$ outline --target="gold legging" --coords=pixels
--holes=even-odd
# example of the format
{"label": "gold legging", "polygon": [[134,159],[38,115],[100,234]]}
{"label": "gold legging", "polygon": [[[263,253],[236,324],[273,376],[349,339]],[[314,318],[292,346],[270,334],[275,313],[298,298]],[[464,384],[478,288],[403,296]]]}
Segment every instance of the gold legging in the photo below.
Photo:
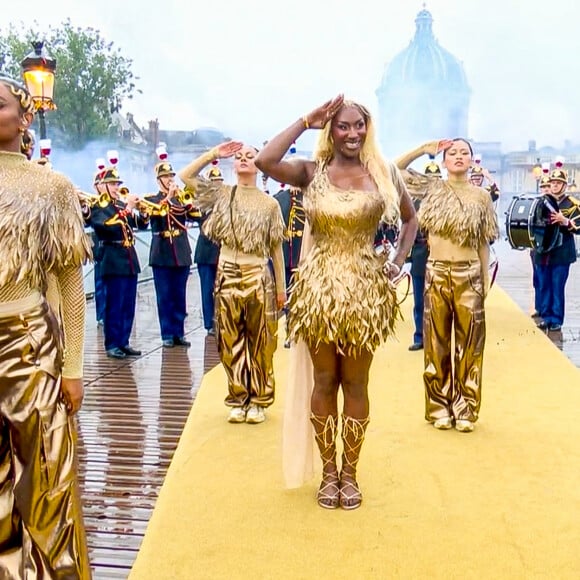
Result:
{"label": "gold legging", "polygon": [[[446,417],[464,420],[476,421],[480,411],[482,367],[485,338],[485,319],[482,275],[480,262],[476,260],[463,262],[433,261],[429,260],[426,271],[424,313],[424,379],[426,404],[425,419],[431,422]],[[455,348],[453,363],[451,355],[452,337]]]}
{"label": "gold legging", "polygon": [[252,403],[262,407],[267,407],[273,403],[275,388],[273,366],[273,357],[277,344],[277,316],[274,285],[272,274],[267,263],[263,261],[256,264],[237,264],[220,260],[216,277],[215,310],[216,335],[219,355],[228,379],[228,394],[225,400],[225,405],[233,407],[242,407]]}
{"label": "gold legging", "polygon": [[10,579],[48,578],[53,579],[87,579],[91,577],[76,474],[75,445],[75,431],[60,395],[60,371],[62,363],[62,344],[60,328],[52,312],[45,303],[17,316],[0,318],[0,577]]}

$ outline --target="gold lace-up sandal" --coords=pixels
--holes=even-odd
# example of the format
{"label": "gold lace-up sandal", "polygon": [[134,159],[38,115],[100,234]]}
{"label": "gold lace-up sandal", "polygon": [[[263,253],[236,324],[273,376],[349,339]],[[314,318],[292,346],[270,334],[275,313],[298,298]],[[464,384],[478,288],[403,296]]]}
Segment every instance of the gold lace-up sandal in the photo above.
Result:
{"label": "gold lace-up sandal", "polygon": [[362,504],[362,495],[356,481],[356,469],[369,420],[370,418],[358,419],[344,415],[342,415],[342,436],[344,449],[342,457],[342,468],[340,476],[340,506],[346,510],[350,510],[357,509]]}
{"label": "gold lace-up sandal", "polygon": [[311,421],[314,427],[316,441],[319,449],[323,467],[322,480],[317,495],[317,501],[320,507],[327,509],[335,509],[339,507],[340,482],[336,462],[337,417],[332,415],[325,416],[319,416],[312,414]]}

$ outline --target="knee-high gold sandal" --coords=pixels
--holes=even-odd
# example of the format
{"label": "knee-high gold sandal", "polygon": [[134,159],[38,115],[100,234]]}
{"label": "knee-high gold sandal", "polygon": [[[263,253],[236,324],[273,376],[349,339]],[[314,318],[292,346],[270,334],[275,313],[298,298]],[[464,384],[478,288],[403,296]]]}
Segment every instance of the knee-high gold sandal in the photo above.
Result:
{"label": "knee-high gold sandal", "polygon": [[326,509],[335,509],[339,507],[339,477],[336,465],[336,446],[337,424],[337,417],[332,415],[325,416],[319,416],[312,414],[311,421],[314,427],[315,437],[321,456],[323,467],[322,480],[317,495],[317,501],[320,506]]}
{"label": "knee-high gold sandal", "polygon": [[360,507],[362,500],[362,495],[360,490],[356,481],[356,470],[365,433],[369,422],[369,418],[358,419],[344,415],[342,415],[342,435],[344,451],[342,457],[342,466],[340,478],[340,506],[346,510],[351,510]]}

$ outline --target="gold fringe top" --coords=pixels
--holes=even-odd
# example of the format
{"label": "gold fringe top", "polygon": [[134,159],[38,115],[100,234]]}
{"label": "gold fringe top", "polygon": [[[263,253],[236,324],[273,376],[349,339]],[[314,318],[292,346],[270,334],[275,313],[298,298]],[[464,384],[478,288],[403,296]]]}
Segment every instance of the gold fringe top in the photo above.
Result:
{"label": "gold fringe top", "polygon": [[437,180],[432,183],[427,194],[421,203],[418,213],[419,227],[427,232],[449,240],[460,247],[469,247],[477,250],[483,245],[498,239],[499,235],[497,216],[489,194],[486,190],[473,185],[467,182],[458,184],[442,180]]}
{"label": "gold fringe top", "polygon": [[203,213],[210,212],[203,226],[204,234],[213,241],[244,253],[268,258],[272,255],[274,248],[285,240],[285,226],[279,203],[255,186],[237,186],[232,200],[232,186],[209,181],[199,176],[196,180],[195,202]]}
{"label": "gold fringe top", "polygon": [[65,335],[65,365],[62,376],[74,378],[82,377],[82,360],[84,341],[84,294],[81,265],[91,257],[90,242],[85,232],[79,201],[73,185],[66,177],[45,167],[30,162],[21,154],[0,151],[0,302],[4,303],[21,299],[31,295],[35,291],[46,292],[47,282],[47,273],[52,272],[58,280],[61,292],[63,324]]}

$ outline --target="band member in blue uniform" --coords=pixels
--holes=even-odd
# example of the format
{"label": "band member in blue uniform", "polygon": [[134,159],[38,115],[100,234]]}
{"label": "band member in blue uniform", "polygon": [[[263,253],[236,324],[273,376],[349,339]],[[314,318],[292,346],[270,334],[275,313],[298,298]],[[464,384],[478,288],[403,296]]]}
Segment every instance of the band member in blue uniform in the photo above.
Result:
{"label": "band member in blue uniform", "polygon": [[185,339],[184,323],[186,316],[186,295],[187,283],[192,263],[192,254],[185,222],[199,215],[193,204],[193,196],[188,196],[180,190],[174,179],[175,173],[170,163],[163,160],[154,167],[159,189],[158,194],[145,196],[142,202],[146,211],[150,211],[152,235],[149,263],[153,271],[162,341],[164,347],[190,346],[190,342]]}
{"label": "band member in blue uniform", "polygon": [[149,217],[146,213],[134,214],[140,202],[135,195],[128,195],[125,202],[119,198],[118,191],[122,181],[116,167],[105,168],[98,179],[104,191],[95,201],[90,203],[85,214],[85,223],[93,227],[98,243],[97,251],[101,258],[101,271],[105,287],[105,310],[104,329],[105,349],[108,357],[122,359],[128,356],[140,356],[141,352],[133,348],[129,344],[135,313],[138,274],[141,270],[135,247],[134,228],[147,229],[149,222]]}
{"label": "band member in blue uniform", "polygon": [[[199,232],[194,254],[194,262],[196,265],[200,283],[202,306],[202,311],[204,327],[208,335],[215,336],[214,321],[215,310],[214,297],[214,292],[219,254],[219,245],[210,240],[203,232],[202,227],[210,213],[202,214],[200,212],[200,217],[195,220],[199,225]],[[213,166],[207,171],[206,178],[210,181],[216,183],[223,183],[223,176],[221,171],[218,166]]]}
{"label": "band member in blue uniform", "polygon": [[554,248],[544,253],[536,250],[534,257],[539,283],[541,323],[537,324],[539,328],[551,331],[560,331],[564,321],[565,307],[565,288],[569,273],[570,264],[576,262],[576,253],[573,235],[580,235],[580,202],[566,193],[568,179],[567,172],[559,166],[550,173],[550,194],[557,202],[559,211],[552,212],[551,222],[558,226],[560,239]]}
{"label": "band member in blue uniform", "polygon": [[[104,324],[106,301],[106,291],[101,269],[101,249],[99,246],[99,241],[93,230],[92,234],[93,248],[93,265],[94,287],[94,296],[97,325],[102,327]],[[106,184],[100,184],[99,178],[105,168],[97,163],[99,169],[95,174],[93,181],[93,186],[98,196],[106,194]]]}
{"label": "band member in blue uniform", "polygon": [[291,186],[280,190],[274,197],[279,203],[287,230],[287,238],[283,243],[283,249],[285,265],[286,288],[290,288],[292,275],[298,265],[300,254],[302,237],[304,228],[305,218],[304,210],[302,201],[303,197],[301,189]]}
{"label": "band member in blue uniform", "polygon": [[[499,198],[500,194],[499,188],[491,176],[488,170],[479,165],[475,165],[471,168],[470,177],[470,182],[477,187],[482,187],[487,190],[490,195],[492,202],[496,202]],[[484,186],[483,183],[487,179],[488,184]]]}

